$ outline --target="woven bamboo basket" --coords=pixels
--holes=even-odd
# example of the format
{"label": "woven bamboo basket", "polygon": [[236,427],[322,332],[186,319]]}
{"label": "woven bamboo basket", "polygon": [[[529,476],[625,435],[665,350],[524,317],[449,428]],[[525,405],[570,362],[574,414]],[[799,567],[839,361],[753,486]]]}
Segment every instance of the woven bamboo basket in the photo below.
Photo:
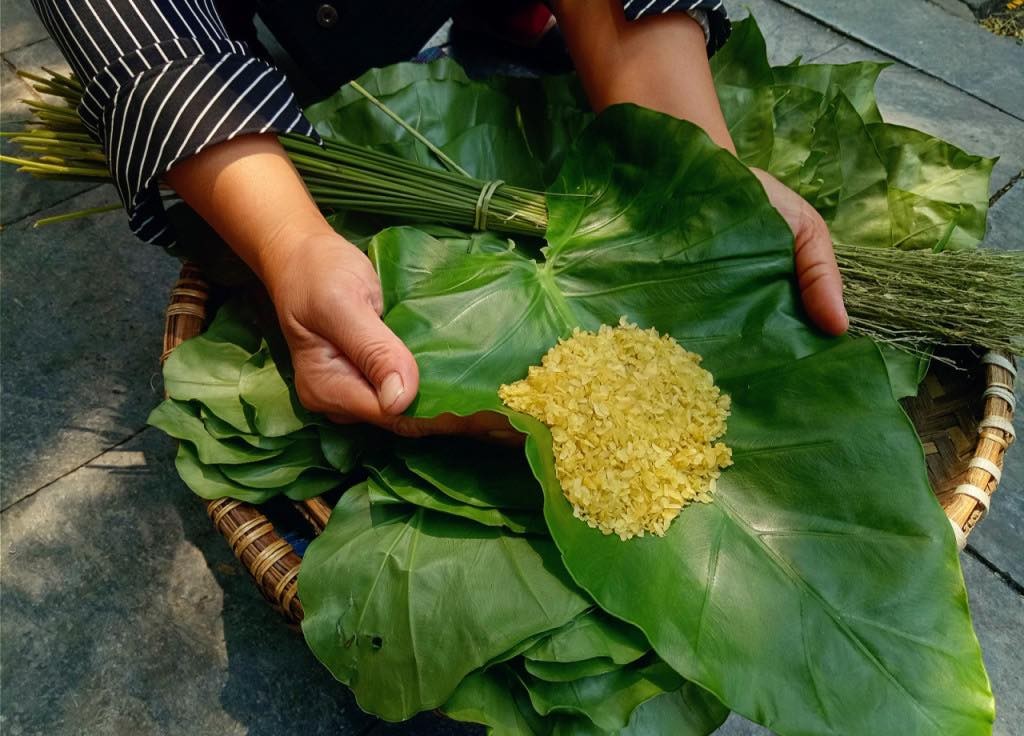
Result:
{"label": "woven bamboo basket", "polygon": [[[1006,451],[1014,439],[1013,419],[1016,367],[1011,356],[991,352],[979,357],[965,350],[959,369],[934,361],[916,396],[902,402],[923,444],[930,482],[951,524],[961,550],[973,528],[988,512],[991,496],[997,490]],[[224,536],[236,557],[242,562],[269,603],[291,623],[299,623],[304,613],[296,591],[301,558],[261,508],[229,498],[207,502],[207,511],[215,527]],[[197,265],[185,264],[173,289],[166,315],[162,361],[183,341],[201,333],[206,325],[210,303],[210,287]],[[324,530],[332,507],[320,498],[293,503],[313,536]]]}

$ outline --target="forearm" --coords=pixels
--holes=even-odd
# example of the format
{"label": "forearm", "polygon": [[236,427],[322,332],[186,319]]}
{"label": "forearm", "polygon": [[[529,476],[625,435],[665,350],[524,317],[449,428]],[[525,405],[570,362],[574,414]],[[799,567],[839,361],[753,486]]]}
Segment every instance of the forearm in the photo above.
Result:
{"label": "forearm", "polygon": [[719,145],[735,153],[735,149],[720,107],[708,62],[703,31],[699,24],[683,12],[649,16],[630,23],[625,19],[620,0],[555,0],[553,7],[567,45],[592,107],[598,111],[617,103],[633,103],[663,112],[699,125]]}
{"label": "forearm", "polygon": [[273,134],[243,136],[211,147],[178,163],[168,172],[167,181],[183,199],[204,218],[270,288],[274,273],[280,273],[280,260],[288,258],[290,249],[310,237],[333,232],[308,193],[299,175]]}

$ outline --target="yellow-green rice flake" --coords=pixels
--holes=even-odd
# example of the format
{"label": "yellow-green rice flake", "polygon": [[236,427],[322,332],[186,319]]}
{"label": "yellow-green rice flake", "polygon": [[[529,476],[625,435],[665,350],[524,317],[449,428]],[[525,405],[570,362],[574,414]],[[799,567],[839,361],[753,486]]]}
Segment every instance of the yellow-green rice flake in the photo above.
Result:
{"label": "yellow-green rice flake", "polygon": [[570,338],[562,340],[543,357],[541,366],[531,366],[526,379],[501,387],[499,393],[506,406],[537,418],[551,428],[557,478],[577,517],[608,535],[614,533],[624,540],[650,532],[661,536],[687,503],[710,501],[722,469],[731,464],[731,449],[716,440],[724,434],[731,401],[714,383],[713,376],[700,366],[701,356],[684,350],[676,340],[653,329],[643,330],[622,318],[618,327],[601,326],[597,333],[575,330]]}

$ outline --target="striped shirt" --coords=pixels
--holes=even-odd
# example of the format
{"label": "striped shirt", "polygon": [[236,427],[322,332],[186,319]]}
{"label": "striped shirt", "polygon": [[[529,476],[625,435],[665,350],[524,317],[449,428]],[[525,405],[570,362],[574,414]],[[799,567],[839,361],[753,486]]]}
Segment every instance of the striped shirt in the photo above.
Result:
{"label": "striped shirt", "polygon": [[[177,162],[215,144],[250,133],[296,133],[317,137],[313,128],[305,118],[282,71],[252,52],[247,44],[232,37],[213,0],[31,0],[38,15],[85,87],[79,112],[87,129],[103,145],[115,185],[127,210],[132,231],[144,241],[166,246],[174,243],[174,233],[168,224],[159,192],[160,178]],[[624,0],[624,13],[629,20],[669,11],[690,11],[704,26],[710,52],[718,48],[728,33],[728,20],[720,0]]]}

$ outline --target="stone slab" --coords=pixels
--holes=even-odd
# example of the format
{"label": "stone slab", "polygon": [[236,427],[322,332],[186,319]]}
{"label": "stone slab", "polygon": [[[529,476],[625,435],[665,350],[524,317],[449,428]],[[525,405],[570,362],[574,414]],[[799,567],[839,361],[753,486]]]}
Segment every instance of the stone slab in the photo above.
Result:
{"label": "stone slab", "polygon": [[[991,514],[977,526],[970,538],[970,547],[1019,584],[1024,585],[1024,444],[1018,442],[1008,450],[999,489],[993,498]],[[988,247],[1024,250],[1024,180],[1019,180],[989,209],[988,230],[984,243]],[[1018,438],[1024,438],[1024,370],[1016,382],[1017,409],[1014,423]]]}
{"label": "stone slab", "polygon": [[984,244],[990,247],[1009,249],[1024,250],[1024,178],[1020,178],[990,207],[987,222],[987,230]]}
{"label": "stone slab", "polygon": [[13,123],[25,123],[31,118],[31,111],[22,99],[31,99],[36,96],[33,91],[15,72],[13,67],[0,57],[0,127],[7,129]]}
{"label": "stone slab", "polygon": [[41,40],[47,37],[47,33],[28,0],[3,0],[0,4],[0,24],[2,28],[0,32],[0,52],[5,52],[22,47]]}
{"label": "stone slab", "polygon": [[[926,0],[940,8],[944,11],[960,19],[973,22],[975,18],[974,12],[964,0]],[[988,3],[992,0],[986,0]]]}
{"label": "stone slab", "polygon": [[[1000,156],[992,175],[990,191],[996,192],[1024,167],[1024,122],[983,103],[960,90],[928,75],[898,63],[882,72],[876,88],[880,108],[885,121],[919,129],[951,142],[973,155]],[[820,63],[845,63],[864,60],[892,61],[892,59],[857,42],[849,42],[817,58]]]}
{"label": "stone slab", "polygon": [[358,710],[351,696],[313,657],[300,636],[267,605],[206,516],[203,506],[178,479],[173,468],[173,443],[153,428],[5,512],[2,517],[3,628],[0,632],[0,732],[7,734],[281,734],[361,734],[372,720]]}
{"label": "stone slab", "polygon": [[[12,167],[3,164],[0,168],[0,225],[8,225],[80,193],[96,188],[94,182],[63,182],[38,180],[18,172]],[[19,70],[39,73],[44,66],[60,73],[67,73],[71,69],[56,46],[49,38],[10,51],[4,55],[3,62]],[[6,110],[11,105],[12,117],[27,119],[25,107],[18,105],[17,100],[28,87],[19,78],[13,77],[21,87],[10,87],[5,83],[0,102],[0,109]],[[14,156],[19,155],[18,148],[4,138],[0,143],[0,152]],[[3,119],[4,129],[18,130],[23,123]],[[37,96],[30,89],[30,95]]]}
{"label": "stone slab", "polygon": [[[0,163],[0,227],[4,228],[0,234],[0,240],[5,248],[13,236],[10,232],[17,222],[80,194],[97,188],[97,184],[93,182],[61,181],[45,181],[17,171],[16,167]],[[6,138],[0,138],[0,152],[12,156],[20,156],[20,150]],[[24,127],[22,123],[3,124],[4,130],[18,130]],[[116,195],[111,191],[107,201],[117,201]]]}
{"label": "stone slab", "polygon": [[983,18],[989,15],[998,9],[1007,5],[1006,0],[961,0],[973,13],[977,18]]}
{"label": "stone slab", "polygon": [[1024,660],[1020,655],[1021,638],[1024,631],[1024,597],[1006,585],[1002,579],[969,555],[961,555],[961,562],[968,591],[971,612],[995,698],[997,714],[993,736],[1019,736],[1024,719]]}
{"label": "stone slab", "polygon": [[4,58],[18,70],[41,75],[45,75],[41,68],[45,67],[60,74],[71,74],[71,68],[57,45],[50,38],[46,37],[44,39],[33,43],[4,53]]}
{"label": "stone slab", "polygon": [[773,0],[750,0],[730,6],[730,16],[737,20],[752,14],[765,38],[770,64],[775,65],[787,64],[797,57],[803,57],[803,61],[808,62],[846,42],[846,38],[812,19]]}
{"label": "stone slab", "polygon": [[896,59],[953,85],[1024,121],[1024,47],[1012,40],[991,34],[976,24],[956,17],[929,3],[917,2],[896,11],[871,3],[842,0],[781,0],[785,5],[794,8],[851,37]]}
{"label": "stone slab", "polygon": [[[2,234],[0,289],[0,351],[3,355],[3,370],[0,379],[3,407],[0,423],[3,439],[0,473],[0,498],[4,507],[141,430],[149,411],[160,401],[159,356],[162,349],[163,310],[179,264],[155,247],[141,243],[128,231],[125,213],[118,211],[82,220],[35,229],[26,220],[5,228]],[[74,210],[118,201],[111,188],[101,188],[60,204],[53,212]]]}

